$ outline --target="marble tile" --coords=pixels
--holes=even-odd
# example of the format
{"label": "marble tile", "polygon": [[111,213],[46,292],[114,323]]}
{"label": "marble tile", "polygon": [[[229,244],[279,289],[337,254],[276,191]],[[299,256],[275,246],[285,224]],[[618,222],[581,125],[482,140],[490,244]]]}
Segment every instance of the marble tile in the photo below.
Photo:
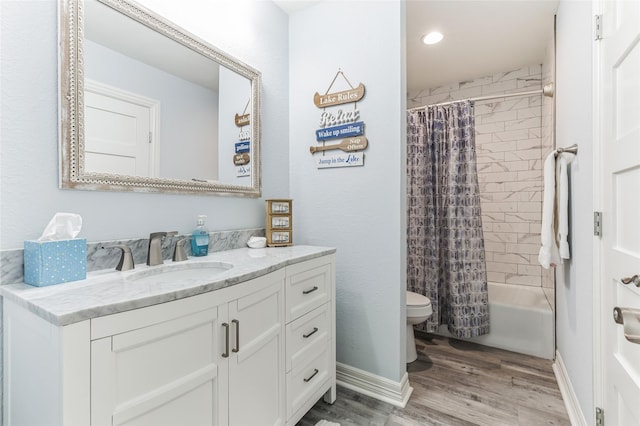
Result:
{"label": "marble tile", "polygon": [[485,242],[489,242],[514,243],[518,243],[518,234],[516,233],[489,232],[484,234]]}
{"label": "marble tile", "polygon": [[[519,129],[517,130],[513,130],[493,133],[493,142],[508,141],[514,141],[525,140],[530,139],[530,135],[529,130],[531,129]],[[519,145],[516,145],[517,149],[521,149]],[[513,144],[511,144],[511,150],[513,150]],[[531,149],[529,148],[521,148],[524,149]]]}
{"label": "marble tile", "polygon": [[518,266],[520,265],[515,264],[511,264],[499,262],[486,262],[487,271],[496,272],[500,272],[514,274],[518,273]]}
{"label": "marble tile", "polygon": [[492,83],[493,81],[493,77],[491,76],[484,76],[486,77],[482,77],[470,80],[463,81],[459,82],[459,89],[463,89],[471,87],[476,87],[481,86]]}
{"label": "marble tile", "polygon": [[[479,115],[481,125],[482,124],[492,123],[499,122],[506,122],[518,119],[518,110],[506,110],[508,111],[495,112],[484,114]],[[476,119],[478,116],[476,113]]]}
{"label": "marble tile", "polygon": [[494,256],[494,262],[500,262],[518,264],[530,264],[530,259],[528,255],[517,253],[503,253],[505,254],[496,253]]}
{"label": "marble tile", "polygon": [[541,152],[539,148],[530,149],[513,151],[505,153],[504,161],[527,160],[539,160],[541,157]]}
{"label": "marble tile", "polygon": [[543,183],[540,179],[536,181],[518,181],[506,182],[504,186],[504,191],[526,191],[530,192],[541,191],[543,190]]}
{"label": "marble tile", "polygon": [[499,73],[493,75],[493,82],[497,82],[506,80],[510,80],[523,78],[531,75],[531,71],[530,67],[523,67],[518,69]]}
{"label": "marble tile", "polygon": [[500,94],[508,92],[513,92],[518,86],[518,82],[514,79],[506,80],[482,86],[482,92],[483,96],[488,95],[493,95]]}
{"label": "marble tile", "polygon": [[[135,265],[145,264],[148,248],[148,238],[142,239],[116,240],[87,243],[87,272],[99,271],[99,270],[115,268],[120,259],[120,250],[108,248],[117,245],[125,245],[131,248]],[[263,228],[249,229],[225,231],[215,231],[211,233],[209,251],[213,252],[229,250],[245,247],[248,240],[251,236],[264,236],[264,227]],[[18,283],[22,282],[24,274],[23,255],[23,249],[0,250],[0,285]],[[175,242],[182,238],[190,239],[190,235],[180,235],[164,239],[162,245],[163,259],[167,260],[172,258]],[[188,255],[191,255],[190,243],[186,243],[185,247]]]}
{"label": "marble tile", "polygon": [[526,108],[520,109],[516,111],[517,115],[517,119],[523,119],[537,117],[541,117],[542,115],[542,109],[539,107],[530,107]]}
{"label": "marble tile", "polygon": [[529,232],[529,223],[505,223],[504,221],[501,223],[495,223],[493,229],[496,232],[509,232],[514,233],[525,232]]}
{"label": "marble tile", "polygon": [[521,275],[540,276],[541,276],[541,271],[542,267],[539,265],[517,265],[517,273]]}

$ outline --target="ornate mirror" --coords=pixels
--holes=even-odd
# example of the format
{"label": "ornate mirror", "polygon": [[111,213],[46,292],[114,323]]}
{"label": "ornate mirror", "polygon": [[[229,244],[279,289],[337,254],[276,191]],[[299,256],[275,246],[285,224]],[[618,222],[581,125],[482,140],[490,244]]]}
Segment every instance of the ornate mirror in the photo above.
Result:
{"label": "ornate mirror", "polygon": [[260,72],[250,67],[143,7],[127,0],[60,0],[59,15],[60,47],[60,188],[69,189],[235,195],[257,197],[261,196],[260,137]]}

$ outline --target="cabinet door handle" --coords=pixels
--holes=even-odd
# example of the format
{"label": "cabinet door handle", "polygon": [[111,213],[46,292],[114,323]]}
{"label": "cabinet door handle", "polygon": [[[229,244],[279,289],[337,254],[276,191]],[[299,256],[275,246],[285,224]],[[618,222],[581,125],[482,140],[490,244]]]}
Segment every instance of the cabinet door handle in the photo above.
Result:
{"label": "cabinet door handle", "polygon": [[229,324],[227,323],[223,323],[222,325],[225,329],[225,351],[222,355],[223,358],[225,358],[229,357]]}
{"label": "cabinet door handle", "polygon": [[319,287],[315,286],[314,287],[308,290],[304,290],[302,293],[305,295],[309,294],[319,289],[317,288]]}
{"label": "cabinet door handle", "polygon": [[312,331],[307,334],[303,334],[303,338],[308,338],[314,334],[318,331],[318,328],[316,327],[314,327],[313,331]]}
{"label": "cabinet door handle", "polygon": [[236,342],[236,347],[232,349],[232,352],[236,353],[239,352],[240,347],[239,346],[239,337],[240,333],[239,328],[239,320],[233,319],[232,322],[233,323],[235,324],[236,336],[235,338]]}
{"label": "cabinet door handle", "polygon": [[312,375],[307,378],[303,379],[305,383],[310,381],[317,375],[319,371],[318,369],[314,369],[314,373]]}

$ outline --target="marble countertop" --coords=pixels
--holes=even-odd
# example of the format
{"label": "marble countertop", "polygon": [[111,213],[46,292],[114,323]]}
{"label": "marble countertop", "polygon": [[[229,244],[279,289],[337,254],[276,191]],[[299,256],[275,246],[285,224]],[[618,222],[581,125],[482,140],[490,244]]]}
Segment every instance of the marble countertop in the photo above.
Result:
{"label": "marble countertop", "polygon": [[[54,325],[62,326],[93,318],[162,303],[235,285],[269,273],[286,266],[334,253],[336,248],[308,246],[284,247],[256,249],[244,248],[213,253],[205,257],[189,258],[188,262],[220,262],[233,264],[232,268],[206,279],[183,279],[169,283],[144,283],[129,281],[127,278],[142,271],[160,266],[137,265],[133,271],[120,272],[112,269],[88,273],[85,280],[43,287],[36,287],[24,284],[15,284],[0,286],[1,295],[41,317]],[[165,261],[164,265],[170,265],[172,261]]]}

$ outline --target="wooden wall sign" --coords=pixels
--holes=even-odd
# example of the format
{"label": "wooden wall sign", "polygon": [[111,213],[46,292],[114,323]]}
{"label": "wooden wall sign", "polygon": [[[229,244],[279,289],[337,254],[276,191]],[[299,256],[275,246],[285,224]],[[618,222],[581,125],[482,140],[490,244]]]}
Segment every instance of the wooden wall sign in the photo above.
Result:
{"label": "wooden wall sign", "polygon": [[317,107],[321,108],[359,101],[365,95],[365,87],[361,82],[356,88],[348,90],[332,93],[328,93],[324,95],[321,95],[316,92],[314,96],[314,102]]}
{"label": "wooden wall sign", "polygon": [[322,156],[317,157],[317,169],[347,167],[364,166],[364,153],[360,152],[355,153],[341,154],[332,155],[328,155]]}
{"label": "wooden wall sign", "polygon": [[316,131],[316,137],[317,141],[323,141],[337,138],[341,137],[345,137],[358,136],[364,133],[364,122],[357,122],[328,128],[320,129]]}
{"label": "wooden wall sign", "polygon": [[235,166],[245,165],[249,163],[250,161],[250,155],[247,153],[242,153],[238,154],[233,155],[233,162]]}
{"label": "wooden wall sign", "polygon": [[250,176],[251,172],[251,166],[248,164],[236,167],[236,176],[239,177],[243,177]]}
{"label": "wooden wall sign", "polygon": [[[321,96],[317,91],[314,95],[314,104],[323,110],[320,117],[320,129],[316,130],[316,140],[323,145],[310,147],[310,153],[322,152],[322,155],[317,158],[316,165],[318,169],[330,168],[364,166],[364,153],[360,152],[368,148],[368,141],[364,134],[364,122],[360,121],[360,112],[356,105],[364,97],[365,87],[361,82],[357,87],[353,87],[342,71],[338,70],[325,94]],[[351,89],[331,93],[332,88],[338,76],[342,77]],[[335,110],[328,107],[353,103],[353,109],[342,108]],[[326,155],[324,151],[341,150],[343,154]],[[336,143],[326,144],[326,141],[340,138],[345,138]]]}
{"label": "wooden wall sign", "polygon": [[245,126],[250,124],[250,114],[248,114],[238,115],[236,112],[235,117],[235,119],[234,119],[236,126],[241,127]]}
{"label": "wooden wall sign", "polygon": [[235,152],[236,154],[250,152],[250,142],[248,141],[240,141],[242,142],[235,143]]}
{"label": "wooden wall sign", "polygon": [[320,146],[311,146],[310,151],[312,154],[316,152],[323,151],[339,149],[346,152],[358,151],[363,150],[368,146],[368,142],[365,136],[359,136],[353,138],[343,139],[340,143],[336,144]]}

